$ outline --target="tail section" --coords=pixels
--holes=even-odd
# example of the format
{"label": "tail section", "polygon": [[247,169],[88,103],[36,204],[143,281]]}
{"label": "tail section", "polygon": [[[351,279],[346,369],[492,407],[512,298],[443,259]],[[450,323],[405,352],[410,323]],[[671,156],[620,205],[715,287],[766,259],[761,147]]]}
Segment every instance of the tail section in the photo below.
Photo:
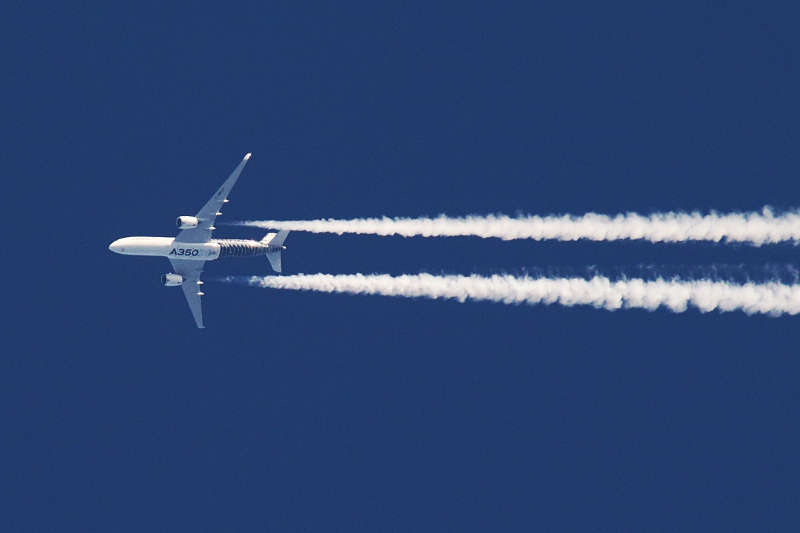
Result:
{"label": "tail section", "polygon": [[277,252],[268,252],[266,255],[274,271],[281,274],[281,252],[279,251]]}
{"label": "tail section", "polygon": [[289,233],[289,230],[282,230],[277,233],[268,233],[261,241],[262,245],[263,244],[278,246],[282,246],[286,238]]}
{"label": "tail section", "polygon": [[[268,233],[261,241],[262,244],[273,246],[282,247],[285,240],[290,230],[282,230],[277,233]],[[281,260],[281,251],[276,251],[267,253],[266,255],[274,271],[280,273],[282,269]]]}

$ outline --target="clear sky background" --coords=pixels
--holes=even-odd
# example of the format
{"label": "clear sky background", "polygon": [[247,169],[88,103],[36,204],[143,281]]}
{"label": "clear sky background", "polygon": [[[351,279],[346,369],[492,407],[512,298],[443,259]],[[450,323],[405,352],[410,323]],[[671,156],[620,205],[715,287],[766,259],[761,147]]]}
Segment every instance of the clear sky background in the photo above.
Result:
{"label": "clear sky background", "polygon": [[[791,209],[800,205],[800,13],[795,2],[389,2],[72,3],[8,1],[0,3],[0,191],[4,200],[0,321],[0,529],[11,531],[523,531],[631,531],[788,530],[800,523],[800,318],[710,313],[523,306],[275,291],[208,282],[204,299],[206,329],[197,331],[180,290],[159,285],[167,260],[118,256],[107,249],[111,241],[129,235],[176,235],[175,217],[195,214],[248,151],[254,153],[224,210],[224,219],[567,213]],[[786,270],[799,253],[792,244],[757,247],[717,244],[575,243],[290,234],[283,260],[285,273],[585,273],[587,268],[684,270],[731,264],[758,279],[767,264]],[[205,277],[271,273],[265,258],[208,262]],[[215,236],[261,238],[261,229],[223,227]]]}

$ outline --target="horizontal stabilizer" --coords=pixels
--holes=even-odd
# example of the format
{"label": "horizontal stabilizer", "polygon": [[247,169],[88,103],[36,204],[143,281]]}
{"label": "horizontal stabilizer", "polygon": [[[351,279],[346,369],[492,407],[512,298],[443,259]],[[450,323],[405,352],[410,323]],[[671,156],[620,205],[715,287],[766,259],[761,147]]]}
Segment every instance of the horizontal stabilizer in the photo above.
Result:
{"label": "horizontal stabilizer", "polygon": [[272,267],[275,272],[281,273],[281,251],[275,252],[268,252],[266,255]]}
{"label": "horizontal stabilizer", "polygon": [[274,239],[277,234],[277,233],[272,232],[274,233],[268,233],[260,242],[263,244],[270,244],[270,242]]}
{"label": "horizontal stabilizer", "polygon": [[282,246],[286,238],[289,233],[289,230],[281,230],[267,243],[275,246]]}

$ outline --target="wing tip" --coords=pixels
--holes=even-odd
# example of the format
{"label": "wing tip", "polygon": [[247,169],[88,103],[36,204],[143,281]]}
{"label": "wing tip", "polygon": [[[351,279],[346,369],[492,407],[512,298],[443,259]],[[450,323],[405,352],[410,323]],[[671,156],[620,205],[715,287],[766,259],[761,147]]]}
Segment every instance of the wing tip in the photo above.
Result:
{"label": "wing tip", "polygon": [[247,153],[244,158],[245,161],[249,160],[249,158],[250,158],[252,154],[251,153]]}

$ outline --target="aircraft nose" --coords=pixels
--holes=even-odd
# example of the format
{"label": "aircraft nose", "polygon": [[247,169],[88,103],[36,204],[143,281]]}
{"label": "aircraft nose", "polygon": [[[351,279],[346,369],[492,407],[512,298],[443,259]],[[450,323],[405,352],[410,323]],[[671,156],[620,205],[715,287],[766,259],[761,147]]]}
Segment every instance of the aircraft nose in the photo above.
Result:
{"label": "aircraft nose", "polygon": [[115,241],[109,245],[109,250],[116,253],[120,253],[121,249],[120,240]]}

